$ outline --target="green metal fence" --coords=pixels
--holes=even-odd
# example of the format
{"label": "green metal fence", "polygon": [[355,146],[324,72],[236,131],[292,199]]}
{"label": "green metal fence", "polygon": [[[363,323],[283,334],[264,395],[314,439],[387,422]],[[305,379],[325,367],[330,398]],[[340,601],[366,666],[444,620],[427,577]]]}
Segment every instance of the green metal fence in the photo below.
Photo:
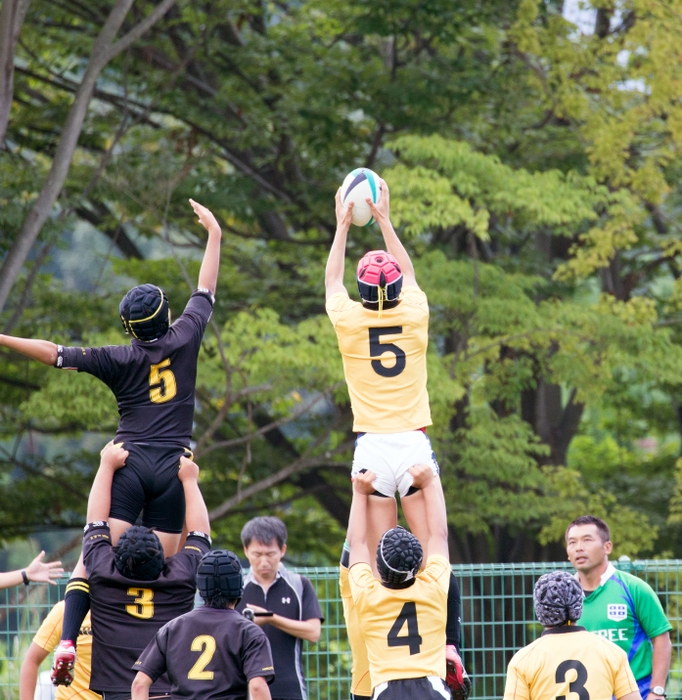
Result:
{"label": "green metal fence", "polygon": [[[462,593],[463,645],[465,665],[474,679],[474,697],[478,700],[499,698],[503,695],[506,666],[513,653],[536,638],[541,630],[534,617],[532,603],[532,587],[539,576],[552,570],[568,568],[568,563],[524,563],[520,564],[487,564],[454,566],[453,570],[459,579]],[[317,645],[309,645],[305,656],[310,700],[347,700],[349,690],[350,658],[338,586],[338,569],[331,567],[296,569],[310,578],[316,588],[325,618],[320,641]],[[54,603],[62,598],[66,578],[57,586],[38,585],[0,591],[0,692],[6,700],[18,698],[18,680],[21,661],[34,633]],[[672,625],[673,656],[668,686],[669,698],[682,698],[682,661],[681,656],[682,560],[615,561],[616,568],[622,568],[646,580],[657,592]]]}

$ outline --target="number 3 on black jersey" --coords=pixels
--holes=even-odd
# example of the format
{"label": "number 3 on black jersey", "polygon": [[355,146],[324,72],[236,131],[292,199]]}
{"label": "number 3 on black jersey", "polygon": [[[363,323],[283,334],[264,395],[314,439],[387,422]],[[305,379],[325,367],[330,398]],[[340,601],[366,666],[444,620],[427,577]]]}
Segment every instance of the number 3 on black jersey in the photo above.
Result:
{"label": "number 3 on black jersey", "polygon": [[[575,680],[569,683],[569,692],[577,694],[580,700],[590,700],[590,695],[585,687],[588,677],[587,669],[580,661],[574,660],[564,660],[557,668],[555,678],[556,683],[565,683],[567,672],[573,669],[577,674]],[[556,696],[556,700],[567,700],[565,695]]]}
{"label": "number 3 on black jersey", "polygon": [[[387,636],[387,642],[389,647],[404,646],[409,646],[410,655],[419,654],[422,642],[422,638],[419,634],[415,602],[406,602],[403,606],[400,613],[393,624]],[[405,625],[407,626],[407,635],[399,635]]]}
{"label": "number 3 on black jersey", "polygon": [[383,365],[381,359],[373,359],[371,362],[372,369],[381,376],[386,377],[395,377],[404,371],[406,364],[406,356],[404,351],[399,347],[393,343],[387,342],[381,343],[381,336],[388,335],[397,335],[402,333],[402,326],[392,326],[394,327],[374,328],[369,328],[369,338],[370,356],[374,358],[379,358],[385,353],[392,353],[395,357],[395,364],[389,368]]}

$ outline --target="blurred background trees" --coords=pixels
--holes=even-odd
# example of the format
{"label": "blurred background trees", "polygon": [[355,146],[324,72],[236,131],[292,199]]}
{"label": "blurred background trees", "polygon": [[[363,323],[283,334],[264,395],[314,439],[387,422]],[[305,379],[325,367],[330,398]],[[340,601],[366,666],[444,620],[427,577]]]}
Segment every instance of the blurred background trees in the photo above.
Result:
{"label": "blurred background trees", "polygon": [[[248,516],[275,512],[290,529],[290,553],[297,563],[335,563],[342,540],[350,497],[351,415],[333,330],[324,313],[323,269],[334,231],[333,194],[348,170],[364,164],[381,173],[391,188],[393,219],[412,255],[431,306],[429,379],[434,425],[429,431],[442,471],[449,511],[452,561],[505,561],[563,558],[561,540],[566,522],[588,511],[610,520],[618,554],[681,556],[682,462],[678,462],[682,424],[682,301],[679,173],[682,169],[682,79],[679,43],[682,3],[678,0],[599,0],[579,11],[576,2],[411,0],[259,2],[255,0],[156,1],[1,0],[0,13],[13,19],[0,34],[0,127],[3,105],[11,104],[0,156],[0,331],[72,344],[125,343],[116,312],[121,295],[137,282],[152,281],[167,289],[175,316],[180,313],[196,279],[204,238],[187,202],[190,196],[214,210],[224,228],[223,252],[216,310],[202,350],[197,397],[195,451],[218,545],[238,547],[238,532]],[[106,388],[85,375],[59,373],[3,351],[0,355],[0,522],[3,539],[36,533],[64,547],[82,521],[98,451],[116,427],[116,404]],[[382,245],[378,229],[353,229],[349,241],[348,288],[353,289],[355,260],[366,250]]]}

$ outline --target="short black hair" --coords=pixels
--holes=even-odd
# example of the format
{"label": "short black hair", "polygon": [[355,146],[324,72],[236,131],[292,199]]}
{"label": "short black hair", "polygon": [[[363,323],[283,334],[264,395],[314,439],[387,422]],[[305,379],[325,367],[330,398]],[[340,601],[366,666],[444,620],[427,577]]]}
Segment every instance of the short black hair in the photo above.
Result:
{"label": "short black hair", "polygon": [[609,527],[605,521],[595,516],[589,515],[583,515],[573,520],[568,526],[565,532],[565,539],[568,540],[568,534],[571,528],[575,526],[590,525],[595,525],[597,529],[602,542],[607,542],[611,539]]}
{"label": "short black hair", "polygon": [[226,609],[230,605],[236,606],[242,598],[237,598],[231,599],[226,597],[219,593],[217,594],[209,598],[204,600],[205,606],[209,608],[222,609]]}
{"label": "short black hair", "polygon": [[287,542],[287,529],[283,521],[277,517],[273,516],[261,516],[252,519],[247,522],[242,529],[241,534],[242,543],[245,548],[249,547],[250,543],[254,540],[263,544],[268,544],[275,539],[281,550]]}

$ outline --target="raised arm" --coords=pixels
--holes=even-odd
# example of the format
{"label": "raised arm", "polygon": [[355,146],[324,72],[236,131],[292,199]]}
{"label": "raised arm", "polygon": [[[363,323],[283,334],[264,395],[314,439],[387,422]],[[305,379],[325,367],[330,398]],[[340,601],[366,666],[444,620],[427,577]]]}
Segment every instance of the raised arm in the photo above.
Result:
{"label": "raised arm", "polygon": [[19,585],[27,581],[34,582],[47,582],[56,585],[57,581],[52,580],[60,578],[63,572],[60,561],[46,563],[42,561],[45,555],[44,549],[37,555],[25,569],[0,573],[0,589],[3,589]]}
{"label": "raised arm", "polygon": [[341,190],[340,187],[335,196],[335,208],[337,224],[334,240],[331,247],[326,267],[325,276],[326,295],[327,299],[334,294],[341,292],[347,292],[343,283],[347,237],[351,222],[353,202],[349,202],[345,207],[341,201]]}
{"label": "raised arm", "polygon": [[185,518],[186,526],[189,532],[198,531],[210,536],[210,524],[208,511],[199,487],[198,482],[199,468],[197,464],[185,457],[181,457],[180,462],[180,468],[178,475],[183,485],[186,503],[186,514]]}
{"label": "raised arm", "polygon": [[413,477],[413,486],[422,490],[425,502],[426,518],[426,523],[428,530],[428,537],[427,550],[428,556],[439,555],[449,558],[447,519],[444,495],[439,477],[433,475],[432,467],[425,464],[419,464],[408,469]]}
{"label": "raised arm", "polygon": [[395,257],[402,270],[403,276],[403,286],[413,286],[417,287],[416,276],[412,262],[406,250],[397,235],[390,221],[390,195],[388,187],[385,181],[382,179],[380,180],[382,191],[381,198],[376,205],[369,199],[366,200],[374,217],[379,225],[386,247],[386,251]]}
{"label": "raised arm", "polygon": [[37,339],[29,339],[0,334],[0,346],[6,347],[37,361],[50,366],[55,366],[57,359],[57,345],[49,341]]}
{"label": "raised arm", "polygon": [[210,290],[213,295],[216,291],[220,259],[221,229],[213,213],[207,208],[191,199],[189,201],[198,217],[201,224],[208,231],[208,239],[198,278],[198,287]]}
{"label": "raised arm", "polygon": [[111,501],[111,490],[114,472],[125,465],[125,461],[129,453],[122,448],[122,443],[115,444],[111,442],[105,446],[101,452],[100,466],[93,482],[88,499],[87,516],[87,522],[91,523],[95,521],[105,521],[109,518]]}
{"label": "raised arm", "polygon": [[355,476],[353,482],[353,492],[346,539],[350,549],[349,568],[356,563],[366,563],[372,565],[367,540],[367,503],[369,494],[374,491],[373,482],[376,476],[372,471],[366,471]]}

